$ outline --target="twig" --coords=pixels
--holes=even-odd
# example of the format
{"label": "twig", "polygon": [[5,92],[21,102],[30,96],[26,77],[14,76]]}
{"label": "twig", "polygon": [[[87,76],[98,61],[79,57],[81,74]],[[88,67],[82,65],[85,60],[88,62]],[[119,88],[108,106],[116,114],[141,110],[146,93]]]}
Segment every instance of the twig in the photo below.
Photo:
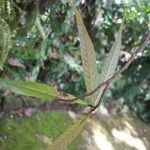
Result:
{"label": "twig", "polygon": [[90,92],[82,94],[74,98],[69,99],[65,99],[57,97],[57,100],[63,101],[67,103],[74,102],[85,97],[91,96],[92,95],[99,90],[99,89],[105,85],[110,83],[123,72],[125,71],[137,55],[139,52],[143,52],[146,47],[150,44],[150,33],[149,31],[142,45],[136,50],[134,51],[129,60],[120,70],[115,72],[113,76],[104,82],[100,83],[95,89]]}
{"label": "twig", "polygon": [[96,105],[91,107],[90,113],[91,113],[97,109],[95,108],[98,108],[101,103],[103,97],[106,92],[107,88],[108,88],[108,84],[107,83],[104,89],[98,102]]}

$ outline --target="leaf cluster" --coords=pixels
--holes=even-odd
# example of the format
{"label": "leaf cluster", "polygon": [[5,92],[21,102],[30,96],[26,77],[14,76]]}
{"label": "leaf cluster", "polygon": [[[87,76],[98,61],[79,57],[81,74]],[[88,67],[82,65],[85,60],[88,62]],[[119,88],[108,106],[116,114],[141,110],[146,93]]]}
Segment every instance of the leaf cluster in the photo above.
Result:
{"label": "leaf cluster", "polygon": [[[116,68],[118,64],[121,48],[122,50],[122,38],[123,22],[121,25],[119,31],[117,31],[116,37],[113,44],[112,43],[112,48],[108,47],[110,49],[108,55],[105,59],[99,73],[97,62],[97,47],[92,41],[82,18],[82,12],[77,8],[75,6],[73,2],[69,0],[69,5],[71,5],[71,9],[74,13],[76,18],[77,30],[72,23],[72,27],[75,31],[78,30],[79,42],[77,38],[73,40],[70,34],[70,29],[64,26],[67,21],[73,16],[71,13],[68,14],[63,10],[68,8],[68,4],[62,5],[59,1],[60,7],[54,12],[54,4],[42,14],[41,9],[41,1],[37,0],[33,3],[33,1],[26,3],[26,7],[20,6],[21,12],[24,10],[30,10],[27,15],[20,13],[20,18],[16,28],[20,25],[18,32],[12,30],[10,31],[11,24],[7,21],[9,17],[4,17],[2,27],[4,27],[4,23],[6,30],[2,32],[2,40],[3,44],[0,62],[1,62],[1,67],[2,69],[7,57],[11,43],[16,49],[16,42],[17,38],[23,38],[22,42],[19,41],[19,48],[30,49],[31,51],[30,55],[35,57],[36,63],[30,68],[31,74],[30,81],[14,81],[10,80],[0,79],[1,86],[13,92],[18,94],[40,98],[43,100],[49,100],[62,101],[68,103],[78,103],[84,106],[89,106],[91,110],[80,120],[75,123],[72,127],[57,139],[50,146],[50,148],[55,149],[65,149],[70,142],[74,139],[85,125],[89,115],[96,109],[98,108],[101,103],[102,99],[108,88],[113,80],[125,70],[134,59],[137,53],[133,53],[133,54],[129,60],[121,71],[116,72]],[[53,87],[48,85],[36,82],[32,82],[37,80],[40,70],[44,63],[59,62],[58,57],[60,57],[63,59],[63,63],[59,66],[62,70],[65,60],[69,65],[69,66],[76,69],[76,71],[80,73],[83,72],[83,76],[86,90],[86,94],[89,96],[88,100],[83,100],[84,96],[81,96],[82,98],[75,97],[70,94],[64,93]],[[71,65],[76,63],[70,57],[63,56],[64,52],[67,48],[73,47],[75,46],[68,43],[72,43],[76,44],[80,44],[81,55],[80,53],[78,57],[82,59],[79,61],[79,65]],[[1,9],[2,11],[1,15],[6,16],[10,13],[9,10],[5,9],[6,5],[2,5]],[[57,26],[61,22],[62,26],[58,29],[63,29],[63,32],[69,35],[65,38],[63,33],[58,37],[59,30],[57,30]],[[58,79],[66,74],[68,70],[63,70],[56,79]],[[25,36],[19,32],[25,28]],[[102,25],[107,28],[109,20]],[[33,4],[34,4],[33,11],[29,9],[31,4]],[[147,42],[143,48],[138,50],[143,51],[148,44]],[[130,86],[124,82],[122,88]],[[56,16],[56,21],[48,16]],[[77,49],[76,47],[75,52],[80,52],[78,47]],[[54,66],[56,72],[60,70]],[[137,96],[133,96],[128,99],[133,99]],[[25,60],[27,64],[32,61]],[[47,22],[52,22],[48,27]],[[114,88],[114,93],[119,90]],[[54,58],[54,60],[50,60],[50,56]],[[17,9],[20,3],[18,5],[14,5]],[[127,89],[127,94],[125,95],[130,95]],[[63,17],[57,12],[63,14]],[[22,46],[24,42],[25,40],[25,46]],[[11,37],[15,36],[15,40]],[[83,66],[80,69],[80,64]],[[48,68],[50,73],[51,68]],[[132,78],[134,81],[134,74]],[[49,50],[50,45],[52,48]],[[36,49],[35,53],[32,52]],[[58,49],[62,49],[59,51]],[[28,57],[28,53],[26,57]],[[71,61],[71,63],[67,62]],[[121,83],[120,81],[117,83]]]}

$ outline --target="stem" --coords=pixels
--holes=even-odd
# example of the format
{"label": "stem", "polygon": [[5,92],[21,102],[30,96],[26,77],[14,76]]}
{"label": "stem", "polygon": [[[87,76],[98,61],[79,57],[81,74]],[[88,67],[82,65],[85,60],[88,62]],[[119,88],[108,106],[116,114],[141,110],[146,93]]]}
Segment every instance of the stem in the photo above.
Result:
{"label": "stem", "polygon": [[92,95],[96,92],[102,87],[105,85],[107,85],[113,81],[117,77],[128,68],[131,63],[137,55],[139,52],[143,52],[146,47],[150,44],[150,33],[149,31],[144,41],[139,48],[135,50],[132,54],[130,59],[129,60],[120,70],[115,72],[113,76],[104,82],[100,83],[95,89],[90,92],[86,93],[84,93],[76,97],[77,98],[65,99],[57,97],[57,100],[63,101],[68,103],[77,101],[79,99],[83,99],[81,98],[87,97]]}

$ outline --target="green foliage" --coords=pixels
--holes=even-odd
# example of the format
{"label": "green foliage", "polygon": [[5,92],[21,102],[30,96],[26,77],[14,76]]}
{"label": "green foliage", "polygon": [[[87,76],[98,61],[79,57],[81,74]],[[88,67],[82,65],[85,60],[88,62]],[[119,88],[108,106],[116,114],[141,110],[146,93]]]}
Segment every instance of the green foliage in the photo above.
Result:
{"label": "green foliage", "polygon": [[[61,111],[59,112],[54,111],[56,112],[45,112],[47,113],[38,112],[32,117],[10,119],[10,118],[0,122],[0,136],[1,134],[0,145],[1,149],[5,150],[3,149],[11,150],[13,146],[17,150],[23,149],[23,150],[27,149],[31,149],[35,150],[40,149],[46,149],[49,144],[49,142],[51,142],[54,140],[61,134],[70,126],[73,124],[72,120],[69,116],[69,115]],[[81,143],[81,139],[77,140],[71,145],[69,147],[70,150],[77,149],[79,144]]]}
{"label": "green foliage", "polygon": [[[1,31],[0,35],[3,43],[1,55],[1,70],[6,61],[10,47],[10,39],[13,37],[11,41],[12,47],[8,57],[16,57],[22,59],[26,69],[22,71],[18,71],[18,75],[13,75],[15,69],[7,69],[11,66],[7,66],[4,72],[11,79],[27,79],[34,81],[50,82],[58,85],[67,92],[76,95],[85,91],[85,86],[88,92],[92,91],[97,85],[98,72],[100,75],[100,82],[104,82],[114,75],[119,58],[120,49],[121,50],[123,44],[123,50],[129,51],[137,46],[141,40],[145,31],[149,30],[148,23],[144,19],[143,24],[144,28],[138,25],[141,21],[143,16],[139,19],[137,9],[145,14],[148,14],[149,10],[144,11],[146,7],[143,3],[141,7],[130,2],[128,5],[135,8],[131,10],[116,3],[113,7],[115,9],[108,9],[106,4],[99,5],[96,3],[94,14],[97,18],[90,18],[92,14],[90,9],[87,9],[89,16],[86,16],[84,10],[79,11],[71,1],[72,11],[68,6],[67,1],[57,1],[49,6],[43,8],[49,1],[41,3],[43,1],[37,0],[36,1],[24,2],[21,6],[21,2],[16,2],[14,6],[8,1],[0,7],[1,13],[9,17],[10,11],[5,8],[9,3],[13,11],[15,6],[20,8],[19,18],[16,24],[12,23],[7,17],[3,17],[1,29],[5,25],[6,31]],[[135,69],[136,63],[123,76],[123,82],[120,78],[114,83],[118,86],[112,86],[111,94],[114,98],[124,100],[123,104],[128,104],[130,108],[139,113],[141,118],[145,120],[149,120],[149,111],[145,111],[147,108],[146,104],[149,99],[149,95],[145,98],[149,90],[147,82],[145,87],[145,75],[141,78],[135,74],[140,72],[142,67],[137,68],[137,72],[133,75]],[[0,79],[1,85],[6,87],[13,92],[27,96],[31,96],[43,99],[55,99],[61,96],[67,98],[74,98],[74,96],[67,94],[62,96],[54,87],[35,82],[18,81],[6,80]],[[72,127],[52,144],[53,149],[60,149],[60,144],[64,148],[76,137],[86,123],[86,118],[80,120]],[[104,85],[98,92],[90,96],[90,101],[79,100],[74,102],[82,105],[99,104],[105,87]],[[116,37],[114,44],[112,44],[114,40],[114,34],[118,28],[118,23],[122,22],[122,17],[124,9],[126,9],[124,38],[122,35],[123,22]],[[74,20],[73,21],[72,9],[75,13],[78,28],[79,40],[76,34],[77,29]],[[142,103],[138,100],[134,103],[135,99],[142,95],[145,99]],[[95,22],[100,20],[105,20],[100,24]],[[108,51],[110,51],[104,62],[103,61]],[[122,66],[123,62],[120,62],[118,69]],[[142,89],[142,90],[147,92],[136,93]],[[85,18],[82,19],[81,14],[85,14]],[[81,76],[81,68],[83,68],[83,76]],[[80,41],[81,55],[79,49],[79,41]],[[78,85],[76,90],[73,85]],[[143,62],[140,62],[140,66],[143,66]],[[27,78],[26,74],[30,74],[29,78]],[[101,14],[96,14],[100,10]],[[15,25],[11,29],[11,24]],[[149,58],[149,53],[145,57]],[[22,78],[20,76],[20,74],[24,74]],[[149,79],[149,76],[146,80],[146,83]],[[139,28],[143,33],[139,32]],[[68,59],[70,58],[74,58],[74,60]],[[136,76],[136,81],[133,80]],[[64,84],[69,83],[69,86]],[[92,23],[94,19],[95,24]]]}
{"label": "green foliage", "polygon": [[[96,60],[96,56],[93,44],[91,40],[85,27],[84,23],[82,19],[81,13],[76,9],[72,3],[71,1],[70,3],[75,13],[77,21],[78,30],[80,42],[81,54],[82,61],[83,73],[86,87],[87,91],[88,92],[92,91],[97,85],[97,77]],[[91,104],[94,104],[95,98],[95,97],[93,94],[90,98]]]}
{"label": "green foliage", "polygon": [[7,59],[8,54],[11,46],[11,34],[8,24],[4,21],[6,20],[0,19],[0,36],[1,42],[0,42],[2,46],[0,46],[0,70],[2,70],[5,62]]}
{"label": "green foliage", "polygon": [[[122,16],[122,12],[126,11],[125,20],[125,26],[122,39],[122,50],[129,53],[136,49],[141,42],[141,40],[150,29],[149,26],[149,12],[150,4],[148,0],[138,1],[139,3],[131,1],[128,3],[124,4],[124,2],[117,4],[113,3],[109,3],[110,8],[103,2],[101,6],[97,0],[94,6],[95,9],[89,9],[88,13],[86,12],[88,18],[93,18],[89,21],[89,31],[93,34],[91,34],[95,47],[97,53],[99,54],[97,58],[99,58],[98,67],[99,72],[101,72],[103,64],[103,60],[109,51],[111,46],[114,39],[113,36],[120,23]],[[139,117],[143,120],[149,122],[149,117],[147,114],[147,119],[143,119],[143,115],[148,112],[150,108],[148,95],[149,95],[149,76],[150,72],[148,68],[149,61],[150,55],[150,47],[148,46],[143,54],[140,54],[135,61],[131,65],[115,82],[111,87],[111,92],[107,95],[108,99],[113,97],[113,99],[123,106],[126,105]],[[118,68],[125,64],[120,58]],[[99,20],[100,16],[102,18]],[[134,14],[134,17],[131,16]],[[92,17],[95,16],[95,18]],[[99,49],[100,46],[100,51]]]}
{"label": "green foliage", "polygon": [[35,3],[36,19],[36,20],[35,24],[37,28],[40,32],[41,34],[43,39],[46,39],[46,36],[43,30],[43,28],[41,24],[40,18],[39,5],[39,0],[36,0]]}
{"label": "green foliage", "polygon": [[[109,54],[104,63],[100,77],[100,82],[104,82],[113,76],[115,72],[116,67],[118,63],[120,53],[121,47],[121,40],[122,34],[123,24],[121,25],[119,30],[115,41],[110,52],[109,53]],[[95,103],[97,103],[97,102],[101,96],[103,91],[105,88],[105,86],[103,86],[100,90]]]}
{"label": "green foliage", "polygon": [[8,80],[0,79],[0,83],[3,84],[1,85],[9,89],[13,92],[18,93],[16,94],[21,94],[26,96],[30,96],[44,99],[45,100],[55,99],[59,94],[59,93],[54,87],[50,86],[40,83],[33,82],[17,81],[12,81]]}
{"label": "green foliage", "polygon": [[53,149],[60,150],[67,150],[67,145],[74,140],[75,136],[76,138],[77,136],[85,125],[87,121],[88,115],[85,116],[80,119],[81,120],[76,121],[76,123],[75,124],[70,127],[72,128],[70,128],[57,139],[51,144],[49,148],[51,149],[49,150],[55,150]]}
{"label": "green foliage", "polygon": [[[131,110],[135,110],[133,111],[136,112],[137,116],[141,118],[143,120],[147,122],[149,122],[149,114],[148,116],[149,108],[149,104],[150,100],[149,93],[150,88],[149,87],[149,78],[150,80],[149,71],[149,65],[150,55],[148,55],[148,51],[143,57],[143,58],[138,59],[134,62],[131,65],[128,69],[123,75],[123,76],[117,79],[112,89],[113,97],[115,97],[121,105],[128,105]],[[128,79],[128,83],[127,81]]]}
{"label": "green foliage", "polygon": [[[88,92],[92,91],[96,86],[97,80],[96,61],[96,57],[93,44],[84,25],[80,12],[75,8],[72,2],[70,2],[71,5],[75,13],[77,19],[77,23],[78,27],[81,49],[82,64],[84,73],[84,77],[86,86]],[[28,96],[33,96],[39,98],[45,99],[49,99],[51,98],[55,99],[60,96],[59,95],[58,91],[53,88],[46,85],[41,84],[32,82],[18,81],[12,81],[0,79],[2,80],[0,80],[3,86],[4,83],[4,86],[8,87],[11,91],[16,93]],[[104,77],[104,80],[102,79],[101,82],[105,81],[110,78],[113,74],[115,70],[119,57],[119,53],[121,46],[121,39],[122,27],[121,25],[116,41],[113,46],[109,56],[102,71],[102,78]],[[80,120],[72,127],[52,144],[51,147],[53,149],[65,149],[68,144],[74,139],[84,126],[86,122],[87,116]],[[43,39],[45,39],[45,35],[44,37],[41,27],[39,23],[39,17],[37,16],[38,20],[38,23],[37,23],[43,37]],[[38,3],[37,1],[36,7],[37,11],[37,15],[40,15],[39,14],[38,7]],[[92,105],[95,100],[93,96],[92,98]],[[43,53],[43,48],[42,51]]]}
{"label": "green foliage", "polygon": [[[15,93],[20,94],[26,96],[30,96],[38,98],[41,98],[43,100],[53,100],[58,99],[61,94],[57,89],[51,86],[44,84],[35,82],[27,81],[14,81],[2,79],[0,77],[0,84],[1,82],[0,88],[5,87],[5,89],[7,89]],[[87,103],[81,100],[79,100],[77,101],[74,102],[77,103],[84,105],[87,105]],[[63,98],[73,98],[75,97],[70,94],[65,94],[67,95]]]}

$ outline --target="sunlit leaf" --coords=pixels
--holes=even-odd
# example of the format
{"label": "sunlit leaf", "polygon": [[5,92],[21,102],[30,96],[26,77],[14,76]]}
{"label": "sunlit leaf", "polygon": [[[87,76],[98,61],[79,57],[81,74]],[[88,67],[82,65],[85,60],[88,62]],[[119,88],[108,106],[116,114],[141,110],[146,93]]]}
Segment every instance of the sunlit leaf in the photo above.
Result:
{"label": "sunlit leaf", "polygon": [[[96,56],[93,44],[84,24],[80,11],[76,9],[72,2],[73,1],[69,1],[72,8],[74,10],[77,21],[78,30],[80,42],[81,54],[82,61],[83,73],[86,87],[87,91],[88,92],[92,91],[96,86],[97,81],[97,77],[96,60]],[[90,97],[93,102],[95,96],[94,95]]]}
{"label": "sunlit leaf", "polygon": [[10,90],[15,93],[27,96],[31,96],[47,100],[53,99],[57,97],[59,93],[54,87],[50,86],[40,83],[24,81],[13,81],[2,79],[0,79],[0,84],[3,85]]}
{"label": "sunlit leaf", "polygon": [[[119,59],[119,56],[121,48],[121,38],[122,34],[123,22],[122,25],[121,25],[115,41],[109,54],[105,61],[103,66],[101,75],[100,76],[100,82],[103,82],[107,80],[113,76],[115,72],[116,67]],[[97,98],[95,103],[97,103],[97,102],[101,96],[102,93],[105,87],[104,85],[100,90]]]}
{"label": "sunlit leaf", "polygon": [[[60,96],[60,92],[55,89],[54,87],[44,84],[35,82],[23,81],[15,81],[7,80],[0,78],[0,88],[4,88],[4,87],[15,93],[20,94],[26,96],[30,96],[43,99],[44,100],[49,100],[58,99],[59,102],[59,98],[68,99],[76,98],[72,95],[67,93],[64,94],[67,96],[61,97]],[[79,99],[73,102],[70,103],[77,103],[82,105],[86,105],[87,107],[87,103],[84,101]]]}
{"label": "sunlit leaf", "polygon": [[87,114],[86,116],[84,116],[79,120],[70,128],[57,139],[50,145],[50,150],[65,150],[67,149],[67,145],[71,143],[77,136],[81,131],[86,124],[88,116]]}

